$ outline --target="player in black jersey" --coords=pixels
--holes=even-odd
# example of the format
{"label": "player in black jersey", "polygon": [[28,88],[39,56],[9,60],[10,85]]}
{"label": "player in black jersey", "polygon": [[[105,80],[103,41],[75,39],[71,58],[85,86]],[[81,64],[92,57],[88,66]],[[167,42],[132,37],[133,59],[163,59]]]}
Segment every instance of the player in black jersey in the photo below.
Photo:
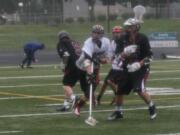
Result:
{"label": "player in black jersey", "polygon": [[64,73],[63,80],[62,80],[65,97],[63,106],[58,107],[57,110],[58,111],[65,111],[69,109],[70,109],[70,103],[74,104],[77,99],[77,97],[73,92],[73,88],[77,81],[81,81],[80,82],[81,89],[85,91],[86,87],[86,83],[87,83],[86,79],[85,72],[83,72],[76,67],[76,61],[79,57],[81,53],[81,51],[80,44],[77,42],[72,40],[69,35],[70,34],[65,31],[62,31],[58,33],[58,35],[59,41],[57,45],[57,51],[60,58],[60,65]]}
{"label": "player in black jersey", "polygon": [[[129,94],[131,90],[132,90],[138,94],[145,102],[149,107],[150,119],[154,119],[156,116],[156,110],[155,105],[152,100],[150,95],[147,92],[145,87],[145,83],[150,71],[150,63],[152,56],[152,52],[149,43],[148,39],[145,34],[139,33],[140,26],[140,22],[133,18],[131,18],[124,22],[125,30],[125,34],[121,37],[120,42],[120,46],[124,46],[124,48],[127,46],[131,45],[135,45],[137,48],[135,53],[125,58],[126,63],[127,77],[121,82],[119,82],[118,86],[117,95],[120,99],[116,101],[116,108],[112,115],[111,114],[108,118],[109,120],[113,120],[118,118],[122,118],[122,113],[123,95],[125,94]],[[126,51],[125,48],[124,51]]]}

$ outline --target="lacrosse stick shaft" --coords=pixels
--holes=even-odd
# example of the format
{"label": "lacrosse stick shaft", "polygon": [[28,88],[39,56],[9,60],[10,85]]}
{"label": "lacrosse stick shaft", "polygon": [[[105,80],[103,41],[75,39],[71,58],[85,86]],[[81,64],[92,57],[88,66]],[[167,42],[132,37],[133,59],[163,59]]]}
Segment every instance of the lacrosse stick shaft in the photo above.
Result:
{"label": "lacrosse stick shaft", "polygon": [[[92,100],[93,88],[93,84],[91,82],[90,86],[89,97],[89,117],[92,117]],[[94,66],[92,61],[91,70],[92,74],[93,72],[93,70]]]}

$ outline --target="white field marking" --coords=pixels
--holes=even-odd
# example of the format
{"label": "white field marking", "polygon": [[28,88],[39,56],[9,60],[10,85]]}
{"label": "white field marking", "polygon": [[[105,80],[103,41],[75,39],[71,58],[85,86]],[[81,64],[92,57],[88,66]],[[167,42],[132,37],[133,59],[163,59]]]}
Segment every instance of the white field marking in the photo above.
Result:
{"label": "white field marking", "polygon": [[19,87],[17,88],[30,87],[38,87],[51,86],[59,86],[57,85],[61,86],[63,84],[59,83],[53,83],[49,84],[39,84],[25,85],[21,85],[7,86],[0,86],[0,88],[16,88]]}
{"label": "white field marking", "polygon": [[33,79],[46,78],[59,78],[64,76],[62,75],[43,75],[41,76],[23,76],[9,77],[0,77],[0,80],[13,79]]}
{"label": "white field marking", "polygon": [[[166,88],[154,88],[148,87],[147,90],[150,95],[180,95],[180,89]],[[57,95],[44,95],[36,96],[20,97],[19,96],[17,97],[12,96],[8,97],[1,97],[0,100],[7,100],[22,99],[30,99],[34,98],[49,97],[64,97],[64,94],[59,94]],[[106,90],[104,94],[107,95],[112,95],[113,93],[113,91],[109,89],[110,90]],[[81,93],[77,93],[76,95],[80,96],[84,94]],[[47,106],[51,106],[51,104],[49,105],[48,103]]]}
{"label": "white field marking", "polygon": [[[163,87],[165,88],[155,88],[147,87],[146,89],[150,95],[180,95],[180,89],[169,88]],[[113,91],[112,90],[108,90],[104,93],[107,94],[113,94]]]}
{"label": "white field marking", "polygon": [[[33,65],[33,67],[42,67],[40,68],[45,67],[43,68],[50,67],[59,66],[59,64],[51,64],[47,65]],[[16,66],[1,66],[0,69],[7,69],[20,68],[18,65]]]}
{"label": "white field marking", "polygon": [[146,81],[161,81],[174,80],[179,80],[180,78],[177,78],[173,77],[171,78],[159,78],[149,79]]}
{"label": "white field marking", "polygon": [[[14,76],[4,77],[0,77],[0,80],[17,79],[32,79],[47,78],[61,78],[64,76],[62,75],[40,75],[38,76]],[[180,70],[166,70],[162,71],[153,71],[149,72],[152,74],[157,73],[169,73],[180,72]],[[100,76],[104,76],[108,74],[106,73],[100,73]]]}
{"label": "white field marking", "polygon": [[[64,97],[64,94],[60,94],[62,95],[59,94],[57,95],[48,95],[34,96],[31,95],[27,96],[29,95],[22,97],[18,97],[20,96],[14,97],[15,96],[5,97],[1,97],[0,100],[8,100],[21,99],[30,99],[35,98],[39,99],[37,98],[50,97]],[[82,93],[80,94],[75,94],[79,96],[84,95]],[[13,94],[14,94],[14,93],[13,92]],[[106,94],[106,93],[105,92],[105,94]],[[1,94],[0,93],[0,95],[1,95]]]}
{"label": "white field marking", "polygon": [[19,133],[24,131],[0,131],[0,134],[6,134]]}
{"label": "white field marking", "polygon": [[[59,64],[51,64],[45,65],[47,64],[40,64],[42,65],[36,64],[38,65],[33,65],[33,67],[50,67],[59,66]],[[180,60],[153,60],[152,63],[165,62],[180,62]],[[7,69],[16,68],[20,68],[18,65],[16,66],[0,66],[0,69]]]}
{"label": "white field marking", "polygon": [[150,74],[159,73],[169,73],[180,72],[180,70],[165,70],[163,71],[150,71]]}
{"label": "white field marking", "polygon": [[[74,112],[63,112],[59,113],[40,113],[26,114],[22,114],[6,115],[0,115],[0,118],[12,118],[27,117],[42,116],[48,116],[63,115],[71,114]],[[176,108],[180,108],[180,105],[170,105],[168,106],[157,106],[158,109],[163,109]],[[123,111],[128,111],[141,110],[145,110],[148,108],[146,107],[138,107],[136,108],[131,108],[123,109]],[[114,110],[114,109],[112,110],[95,110],[92,112],[96,113],[109,112],[115,111]],[[89,111],[81,111],[81,113],[89,113]]]}
{"label": "white field marking", "polygon": [[180,95],[180,89],[168,88],[147,88],[147,92],[148,91],[150,95]]}
{"label": "white field marking", "polygon": [[154,134],[157,135],[180,135],[180,133],[169,133],[167,134]]}
{"label": "white field marking", "polygon": [[[6,86],[8,85],[0,86],[0,88],[16,88],[20,87],[18,88],[25,87],[37,87],[52,86],[59,86],[57,85],[62,86],[62,83],[52,83],[50,84],[39,84],[25,85],[11,85],[13,86],[10,85]],[[179,80],[180,78],[155,78],[154,79],[150,79],[146,80],[149,82],[154,81],[162,81],[175,80]],[[103,83],[103,81],[100,81],[100,83]],[[78,82],[77,84],[79,84]]]}

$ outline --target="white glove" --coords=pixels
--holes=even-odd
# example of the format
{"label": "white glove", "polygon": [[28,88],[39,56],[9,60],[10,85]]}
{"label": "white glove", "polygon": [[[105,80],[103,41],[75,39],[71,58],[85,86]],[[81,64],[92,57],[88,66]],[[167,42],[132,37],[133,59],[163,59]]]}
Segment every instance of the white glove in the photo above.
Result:
{"label": "white glove", "polygon": [[123,51],[126,56],[130,56],[131,54],[135,53],[137,49],[137,45],[130,45],[126,47],[125,47]]}
{"label": "white glove", "polygon": [[141,67],[140,63],[139,62],[135,62],[131,64],[128,64],[127,66],[128,72],[134,72],[140,69]]}

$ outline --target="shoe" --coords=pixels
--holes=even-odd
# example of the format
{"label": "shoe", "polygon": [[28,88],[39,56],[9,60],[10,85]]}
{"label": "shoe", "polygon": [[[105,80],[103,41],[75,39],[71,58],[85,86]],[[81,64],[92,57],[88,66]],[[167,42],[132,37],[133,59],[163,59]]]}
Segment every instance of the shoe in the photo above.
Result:
{"label": "shoe", "polygon": [[156,110],[156,108],[154,104],[153,106],[149,107],[149,111],[150,117],[151,120],[155,119],[157,115]]}
{"label": "shoe", "polygon": [[115,111],[106,119],[110,121],[118,119],[122,119],[123,117],[123,113],[119,111]]}
{"label": "shoe", "polygon": [[62,105],[64,106],[60,106],[56,108],[56,111],[59,111],[64,112],[69,110],[70,108],[70,106],[66,106]]}

